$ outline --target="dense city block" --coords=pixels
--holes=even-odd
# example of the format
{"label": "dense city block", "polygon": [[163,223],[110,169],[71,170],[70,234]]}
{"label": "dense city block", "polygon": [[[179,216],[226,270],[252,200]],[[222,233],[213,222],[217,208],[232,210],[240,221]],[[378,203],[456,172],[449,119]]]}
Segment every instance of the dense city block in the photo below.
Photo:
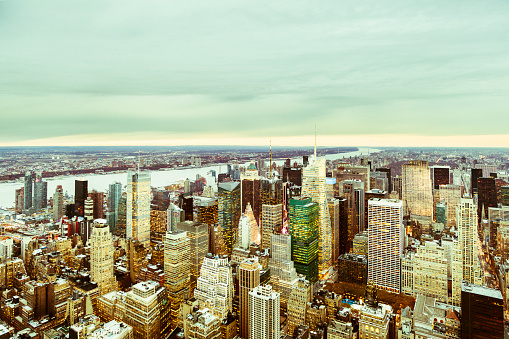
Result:
{"label": "dense city block", "polygon": [[80,148],[54,150],[6,149],[2,151],[0,194],[0,338],[41,338],[304,339],[333,339],[504,338],[509,317],[509,151],[501,149],[361,148],[318,148],[310,149],[288,148],[201,149],[103,150]]}

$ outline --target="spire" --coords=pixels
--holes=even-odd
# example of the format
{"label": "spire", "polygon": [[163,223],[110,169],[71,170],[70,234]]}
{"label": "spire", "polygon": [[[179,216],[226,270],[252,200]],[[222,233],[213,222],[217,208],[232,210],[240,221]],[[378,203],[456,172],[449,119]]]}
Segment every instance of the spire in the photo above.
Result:
{"label": "spire", "polygon": [[315,139],[314,152],[315,159],[317,155],[317,148],[316,143],[317,145],[316,140],[316,122],[315,125]]}

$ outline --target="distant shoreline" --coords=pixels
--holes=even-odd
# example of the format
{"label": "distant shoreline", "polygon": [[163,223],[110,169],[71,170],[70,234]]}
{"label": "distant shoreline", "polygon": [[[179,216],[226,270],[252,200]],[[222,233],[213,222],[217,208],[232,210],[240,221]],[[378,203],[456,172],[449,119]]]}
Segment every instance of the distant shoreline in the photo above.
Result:
{"label": "distant shoreline", "polygon": [[[42,172],[42,177],[46,179],[58,177],[73,176],[96,174],[99,175],[107,174],[124,173],[137,168],[133,166],[125,166],[121,167],[103,167],[91,169],[71,170],[62,171]],[[171,164],[163,164],[152,166],[144,166],[140,167],[140,170],[156,171],[173,170],[181,170],[193,168],[200,168],[217,165],[218,166],[225,165],[229,163],[242,162],[257,160],[260,156],[252,156],[236,159],[233,161],[228,161],[217,163],[206,163],[199,166],[175,166]],[[318,150],[321,155],[338,154],[358,151],[359,147],[345,147],[343,148],[323,148]],[[0,183],[12,182],[16,182],[25,176],[25,173],[14,173],[16,174],[11,174],[0,176]],[[293,158],[308,155],[309,150],[304,150],[300,151],[297,151],[297,154],[293,154],[290,158]],[[288,159],[288,157],[277,156],[272,159],[275,160],[283,160]]]}

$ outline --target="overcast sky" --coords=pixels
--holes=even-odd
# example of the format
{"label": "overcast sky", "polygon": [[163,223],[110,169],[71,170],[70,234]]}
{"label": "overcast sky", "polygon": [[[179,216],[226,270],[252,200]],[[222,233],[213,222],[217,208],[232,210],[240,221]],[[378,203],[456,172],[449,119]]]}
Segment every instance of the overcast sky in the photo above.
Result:
{"label": "overcast sky", "polygon": [[310,144],[316,122],[319,144],[356,145],[378,145],[509,146],[509,1],[428,0],[346,1],[341,0],[321,1],[278,0],[274,1],[174,1],[58,0],[46,1],[0,0],[0,145],[12,145],[223,144],[266,144],[271,136],[275,144]]}

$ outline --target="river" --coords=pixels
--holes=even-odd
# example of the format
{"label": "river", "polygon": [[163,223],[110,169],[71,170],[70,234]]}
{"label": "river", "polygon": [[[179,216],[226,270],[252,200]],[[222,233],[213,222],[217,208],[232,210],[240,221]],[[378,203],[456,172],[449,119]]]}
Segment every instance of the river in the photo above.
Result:
{"label": "river", "polygon": [[[53,194],[57,186],[61,184],[65,194],[74,195],[74,183],[75,179],[88,180],[88,191],[95,190],[104,192],[108,191],[109,184],[117,181],[125,185],[127,184],[127,176],[125,171],[119,173],[97,174],[89,174],[78,176],[63,176],[48,178],[44,180],[48,182],[48,200]],[[154,187],[162,187],[189,178],[191,181],[196,179],[197,174],[206,178],[208,184],[215,184],[215,179],[209,174],[212,169],[218,174],[226,170],[226,164],[201,167],[195,167],[179,169],[171,169],[156,171],[151,171],[151,185]],[[6,208],[10,208],[14,206],[15,190],[23,186],[22,180],[18,182],[8,182],[0,183],[0,207]],[[358,151],[325,155],[328,160],[334,160],[352,156],[357,156],[363,154],[368,154],[368,148],[359,148]],[[296,161],[302,163],[302,157],[290,159],[292,164]],[[381,150],[369,148],[369,153],[375,153]],[[277,165],[282,165],[285,160],[275,160]]]}

